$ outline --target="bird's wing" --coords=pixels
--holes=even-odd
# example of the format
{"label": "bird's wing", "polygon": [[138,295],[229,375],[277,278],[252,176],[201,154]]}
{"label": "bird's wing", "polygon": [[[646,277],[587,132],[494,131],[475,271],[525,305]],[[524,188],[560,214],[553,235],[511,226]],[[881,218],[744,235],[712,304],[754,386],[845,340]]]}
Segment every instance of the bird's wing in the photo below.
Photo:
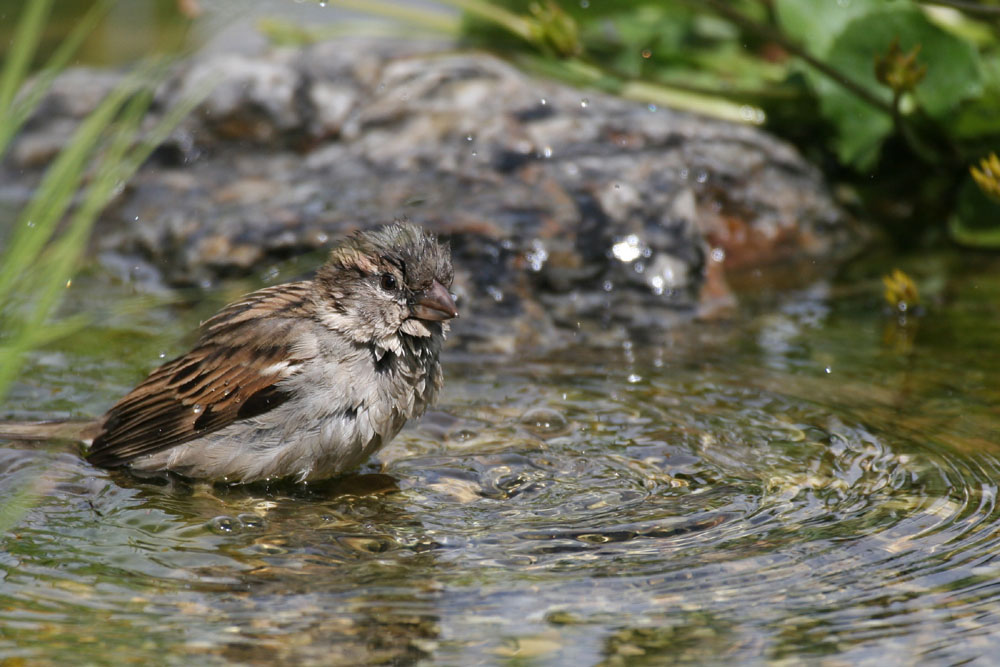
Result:
{"label": "bird's wing", "polygon": [[278,383],[295,373],[304,361],[302,350],[295,347],[295,329],[307,321],[311,312],[310,281],[280,285],[255,292],[228,306],[203,324],[199,341],[190,352],[163,365],[111,408],[103,419],[101,432],[95,437],[87,457],[90,462],[105,467],[121,466],[138,457],[161,451],[220,429],[236,421],[251,418],[273,409],[289,398]]}

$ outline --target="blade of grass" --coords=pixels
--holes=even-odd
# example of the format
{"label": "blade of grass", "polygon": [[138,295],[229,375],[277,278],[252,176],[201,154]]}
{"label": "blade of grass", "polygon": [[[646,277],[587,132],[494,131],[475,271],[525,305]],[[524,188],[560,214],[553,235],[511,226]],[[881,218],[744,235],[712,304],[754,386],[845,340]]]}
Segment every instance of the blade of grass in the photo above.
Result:
{"label": "blade of grass", "polygon": [[106,129],[139,82],[132,75],[109,95],[81,124],[70,143],[59,155],[48,169],[31,202],[19,216],[0,270],[0,296],[9,293],[16,279],[53,235],[56,227],[71,204],[73,197],[84,177],[86,162]]}
{"label": "blade of grass", "polygon": [[[93,30],[114,4],[114,0],[99,0],[74,26],[70,32],[60,43],[36,78],[30,89],[25,92],[20,100],[11,99],[10,108],[0,105],[0,110],[7,110],[0,125],[0,156],[5,152],[11,140],[27,119],[37,107],[59,73],[64,70],[85,39]],[[20,89],[24,81],[15,81],[14,86],[15,90]]]}
{"label": "blade of grass", "polygon": [[14,37],[9,51],[6,57],[2,73],[0,73],[0,110],[9,109],[16,93],[24,79],[36,51],[47,16],[53,0],[35,0],[26,3],[18,25],[14,32]]}
{"label": "blade of grass", "polygon": [[[8,343],[0,349],[0,395],[22,366],[23,353],[53,339],[65,335],[84,322],[80,319],[53,324],[47,321],[63,297],[68,280],[75,270],[97,218],[114,196],[122,184],[129,179],[155,149],[211,89],[212,82],[208,82],[202,88],[173,106],[142,139],[138,140],[142,122],[152,100],[151,88],[140,89],[129,98],[121,97],[115,107],[120,111],[107,138],[97,145],[87,133],[81,135],[81,142],[90,143],[93,153],[104,148],[92,179],[63,232],[43,251],[41,246],[31,248],[39,259],[33,263],[32,275],[44,276],[39,288],[33,292],[29,310],[13,329]],[[161,64],[142,69],[157,70],[150,79],[158,80],[166,64]],[[126,92],[133,90],[132,82],[122,82],[121,89]]]}

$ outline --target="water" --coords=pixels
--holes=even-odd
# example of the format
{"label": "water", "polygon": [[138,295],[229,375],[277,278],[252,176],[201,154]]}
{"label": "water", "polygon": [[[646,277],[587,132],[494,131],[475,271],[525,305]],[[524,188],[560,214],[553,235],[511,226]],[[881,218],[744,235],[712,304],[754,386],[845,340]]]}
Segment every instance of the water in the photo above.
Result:
{"label": "water", "polygon": [[[72,449],[29,450],[0,447],[0,497],[28,499],[0,551],[0,658],[46,663],[75,662],[397,664],[650,664],[832,657],[850,663],[986,661],[1000,652],[1000,516],[996,504],[998,469],[998,296],[996,260],[942,255],[903,264],[923,287],[927,314],[901,323],[883,310],[878,275],[891,269],[878,262],[849,266],[840,279],[787,290],[749,276],[737,315],[599,349],[579,347],[514,359],[480,359],[453,348],[444,353],[448,385],[439,406],[352,477],[313,487],[234,488],[146,483],[90,467]],[[3,410],[19,416],[98,414],[164,355],[180,352],[184,333],[225,300],[257,285],[243,282],[200,300],[141,295],[97,272],[74,282],[79,302],[99,315],[85,337],[36,354]]]}

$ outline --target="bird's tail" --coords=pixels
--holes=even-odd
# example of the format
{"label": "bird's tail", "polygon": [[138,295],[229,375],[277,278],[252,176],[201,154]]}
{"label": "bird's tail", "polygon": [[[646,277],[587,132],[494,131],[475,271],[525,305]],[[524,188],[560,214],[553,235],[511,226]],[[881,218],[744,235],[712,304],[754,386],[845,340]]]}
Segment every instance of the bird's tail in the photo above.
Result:
{"label": "bird's tail", "polygon": [[43,441],[51,440],[72,441],[89,444],[96,435],[99,427],[98,422],[78,420],[66,420],[62,421],[24,422],[6,422],[0,421],[0,440],[23,441]]}

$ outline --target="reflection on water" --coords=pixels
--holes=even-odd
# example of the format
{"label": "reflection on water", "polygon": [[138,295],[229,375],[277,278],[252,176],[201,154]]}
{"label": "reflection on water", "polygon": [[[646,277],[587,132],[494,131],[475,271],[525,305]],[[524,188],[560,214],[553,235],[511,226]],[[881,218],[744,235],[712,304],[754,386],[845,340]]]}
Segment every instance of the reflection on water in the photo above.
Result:
{"label": "reflection on water", "polygon": [[[735,319],[605,349],[571,349],[539,358],[481,360],[453,348],[446,353],[447,389],[440,406],[354,476],[311,487],[229,488],[187,483],[151,484],[91,468],[71,450],[0,449],[0,496],[12,497],[29,482],[38,496],[5,539],[0,557],[0,658],[74,662],[130,659],[174,663],[290,661],[329,664],[433,661],[462,664],[518,659],[550,664],[658,664],[664,661],[836,656],[844,661],[963,661],[998,654],[1000,595],[997,408],[999,280],[985,267],[965,267],[929,296],[928,315],[901,325],[881,312],[878,277],[781,293],[757,290],[756,303]],[[211,304],[187,310],[174,303],[105,319],[93,336],[116,344],[71,346],[40,353],[5,407],[11,415],[97,413],[148,368]],[[115,291],[92,276],[96,308],[115,303]]]}

